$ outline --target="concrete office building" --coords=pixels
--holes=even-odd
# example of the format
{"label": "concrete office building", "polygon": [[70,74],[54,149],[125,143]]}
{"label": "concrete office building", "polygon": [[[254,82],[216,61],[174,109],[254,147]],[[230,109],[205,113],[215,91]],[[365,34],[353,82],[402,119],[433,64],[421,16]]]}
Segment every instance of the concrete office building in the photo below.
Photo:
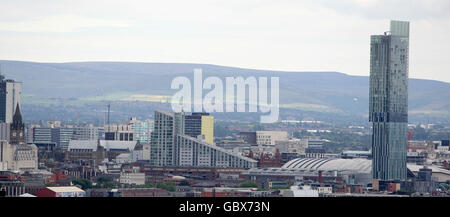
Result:
{"label": "concrete office building", "polygon": [[374,179],[387,180],[405,180],[407,176],[406,158],[407,146],[408,100],[409,28],[409,22],[399,21],[391,21],[390,31],[382,35],[375,35],[371,36],[370,60],[370,84],[369,107],[369,120],[373,125],[372,145],[373,161],[372,175]]}
{"label": "concrete office building", "polygon": [[287,141],[288,139],[288,135],[286,131],[256,131],[256,143],[259,145],[275,145],[277,141]]}
{"label": "concrete office building", "polygon": [[95,140],[100,139],[99,136],[99,127],[87,126],[85,127],[74,127],[73,129],[73,133],[71,139],[74,140]]}
{"label": "concrete office building", "polygon": [[286,131],[256,131],[254,132],[240,132],[240,137],[246,142],[250,144],[265,145],[273,146],[275,145],[277,141],[287,141],[288,139],[288,135]]}
{"label": "concrete office building", "polygon": [[37,128],[33,128],[33,143],[40,144],[47,144],[54,143],[56,144],[56,148],[64,150],[66,150],[72,137],[74,132],[74,128],[56,128],[41,127]]}
{"label": "concrete office building", "polygon": [[0,160],[2,167],[9,169],[7,170],[20,171],[30,171],[38,169],[38,149],[35,145],[29,144],[11,144],[6,141],[0,141]]}
{"label": "concrete office building", "polygon": [[109,140],[128,141],[132,141],[134,140],[134,136],[133,132],[132,125],[128,124],[111,124],[109,125],[105,125],[104,129],[105,139],[105,140]]}
{"label": "concrete office building", "polygon": [[53,128],[41,127],[37,127],[33,128],[33,143],[52,143],[52,136],[51,129]]}
{"label": "concrete office building", "polygon": [[0,74],[0,122],[11,123],[13,120],[13,116],[16,110],[17,106],[21,107],[22,84],[21,82],[17,82],[13,80],[9,79],[5,79],[5,76]]}

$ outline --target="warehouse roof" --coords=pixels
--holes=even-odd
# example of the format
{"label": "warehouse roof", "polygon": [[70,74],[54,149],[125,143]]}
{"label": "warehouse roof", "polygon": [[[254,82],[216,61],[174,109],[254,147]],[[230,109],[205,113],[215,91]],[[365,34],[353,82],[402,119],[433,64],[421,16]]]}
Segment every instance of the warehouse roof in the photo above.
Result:
{"label": "warehouse roof", "polygon": [[67,186],[63,187],[46,187],[50,190],[54,192],[84,192],[83,190],[77,187],[73,186]]}
{"label": "warehouse roof", "polygon": [[98,140],[70,140],[68,147],[68,151],[76,149],[79,149],[97,151]]}
{"label": "warehouse roof", "polygon": [[[100,146],[104,147],[108,152],[112,149],[119,150],[132,150],[136,147],[137,141],[127,141],[105,140],[100,140]],[[72,140],[69,142],[68,151],[72,150],[77,149],[97,151],[98,144],[98,140]]]}
{"label": "warehouse roof", "polygon": [[134,150],[135,147],[137,143],[137,141],[125,141],[107,140],[100,140],[100,145],[103,147],[108,151],[112,149],[117,149],[122,150],[126,149],[130,150]]}
{"label": "warehouse roof", "polygon": [[281,167],[287,169],[313,170],[334,171],[350,171],[364,173],[371,173],[371,164],[372,164],[371,160],[363,159],[352,159],[330,158],[298,158],[288,162]]}

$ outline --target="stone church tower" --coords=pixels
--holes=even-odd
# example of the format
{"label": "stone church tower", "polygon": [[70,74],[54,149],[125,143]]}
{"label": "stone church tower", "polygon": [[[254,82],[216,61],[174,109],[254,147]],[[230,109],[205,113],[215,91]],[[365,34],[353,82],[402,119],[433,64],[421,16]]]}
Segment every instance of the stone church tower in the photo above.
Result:
{"label": "stone church tower", "polygon": [[10,130],[10,143],[13,144],[23,144],[25,143],[24,130],[24,125],[22,121],[22,118],[20,110],[19,104],[17,104],[15,113],[13,117],[13,122],[11,123]]}

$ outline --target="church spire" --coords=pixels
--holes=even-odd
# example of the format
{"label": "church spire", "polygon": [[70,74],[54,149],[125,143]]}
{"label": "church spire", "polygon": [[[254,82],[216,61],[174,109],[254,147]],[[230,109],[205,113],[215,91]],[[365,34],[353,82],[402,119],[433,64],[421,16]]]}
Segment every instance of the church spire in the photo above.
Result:
{"label": "church spire", "polygon": [[19,103],[17,103],[15,113],[13,117],[13,123],[20,123],[21,125],[22,121],[22,118],[20,110]]}
{"label": "church spire", "polygon": [[25,128],[23,123],[22,120],[22,116],[20,110],[19,103],[17,103],[15,112],[13,118],[13,122],[11,123],[10,130],[10,143],[13,144],[18,144],[25,143],[24,136],[24,132]]}

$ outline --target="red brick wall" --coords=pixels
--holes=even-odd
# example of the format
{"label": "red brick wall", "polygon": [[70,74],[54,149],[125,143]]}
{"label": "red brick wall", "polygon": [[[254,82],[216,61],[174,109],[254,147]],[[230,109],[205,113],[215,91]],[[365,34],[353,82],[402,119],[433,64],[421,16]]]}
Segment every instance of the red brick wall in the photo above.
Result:
{"label": "red brick wall", "polygon": [[37,191],[35,195],[38,197],[55,197],[56,195],[56,193],[52,191],[47,188],[44,188],[42,189],[38,191]]}

